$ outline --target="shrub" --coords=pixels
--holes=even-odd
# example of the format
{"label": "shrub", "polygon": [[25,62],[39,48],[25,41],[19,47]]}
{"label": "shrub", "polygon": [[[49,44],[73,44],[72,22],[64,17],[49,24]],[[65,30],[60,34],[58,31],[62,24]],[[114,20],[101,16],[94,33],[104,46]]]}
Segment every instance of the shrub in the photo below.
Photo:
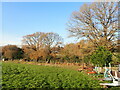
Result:
{"label": "shrub", "polygon": [[15,45],[8,45],[4,46],[2,50],[3,54],[3,57],[7,59],[19,59],[23,58],[23,53],[22,49],[21,49]]}
{"label": "shrub", "polygon": [[84,58],[84,63],[89,64],[90,64],[90,57],[91,59],[90,55],[86,56]]}
{"label": "shrub", "polygon": [[112,63],[115,64],[119,64],[120,62],[120,53],[113,53],[112,59]]}
{"label": "shrub", "polygon": [[94,53],[90,56],[90,62],[91,62],[95,65],[104,66],[105,64],[108,65],[112,60],[112,53],[105,48],[106,47],[101,46],[99,47],[94,51],[96,52],[92,52]]}

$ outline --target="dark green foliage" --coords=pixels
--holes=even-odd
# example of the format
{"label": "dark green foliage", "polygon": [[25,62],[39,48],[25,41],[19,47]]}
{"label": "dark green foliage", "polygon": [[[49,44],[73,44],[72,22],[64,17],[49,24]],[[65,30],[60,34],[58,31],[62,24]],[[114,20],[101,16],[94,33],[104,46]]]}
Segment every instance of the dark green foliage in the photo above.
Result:
{"label": "dark green foliage", "polygon": [[31,65],[23,64],[7,63],[3,63],[2,66],[3,66],[2,71],[2,88],[49,88],[68,88],[100,88],[100,86],[97,80],[95,80],[84,73],[78,72],[73,70],[56,67],[44,66]]}
{"label": "dark green foliage", "polygon": [[18,48],[18,50],[16,54],[17,54],[14,59],[19,59],[23,58],[23,53],[24,53],[22,49],[20,48]]}
{"label": "dark green foliage", "polygon": [[90,64],[90,57],[91,59],[90,55],[86,56],[84,58],[84,63],[89,64]]}
{"label": "dark green foliage", "polygon": [[65,55],[67,56],[65,56],[61,58],[65,61],[68,61],[68,63],[70,59],[69,56]]}
{"label": "dark green foliage", "polygon": [[75,63],[76,62],[80,62],[80,60],[78,56],[73,55],[71,58],[71,62]]}
{"label": "dark green foliage", "polygon": [[112,62],[112,64],[119,64],[120,62],[120,53],[113,53]]}
{"label": "dark green foliage", "polygon": [[106,48],[102,46],[98,47],[94,53],[90,56],[90,60],[94,65],[98,65],[103,66],[106,64],[107,66],[112,60],[112,53],[110,51],[106,50]]}

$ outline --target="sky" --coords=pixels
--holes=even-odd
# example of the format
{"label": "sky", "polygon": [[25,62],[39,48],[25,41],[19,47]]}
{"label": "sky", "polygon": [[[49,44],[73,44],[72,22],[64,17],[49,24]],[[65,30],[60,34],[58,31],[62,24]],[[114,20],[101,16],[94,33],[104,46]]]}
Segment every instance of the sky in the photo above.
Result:
{"label": "sky", "polygon": [[12,44],[21,45],[22,43],[21,41],[23,36],[37,32],[54,32],[59,34],[64,40],[65,44],[67,43],[76,42],[76,39],[70,38],[68,38],[69,33],[68,32],[66,28],[67,28],[67,25],[66,25],[69,20],[71,15],[73,11],[78,11],[81,5],[83,5],[83,2],[3,2],[2,5],[2,45]]}

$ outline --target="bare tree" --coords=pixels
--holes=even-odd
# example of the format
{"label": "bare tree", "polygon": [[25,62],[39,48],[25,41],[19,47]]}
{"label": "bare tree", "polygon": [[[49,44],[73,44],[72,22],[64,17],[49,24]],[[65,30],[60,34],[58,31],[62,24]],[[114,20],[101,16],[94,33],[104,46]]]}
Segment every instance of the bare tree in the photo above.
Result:
{"label": "bare tree", "polygon": [[57,47],[61,45],[63,40],[57,33],[49,32],[50,33],[46,33],[41,36],[42,45],[45,45],[43,46],[49,49],[53,47]]}
{"label": "bare tree", "polygon": [[42,44],[40,39],[41,37],[41,35],[42,37],[44,33],[42,32],[37,32],[32,34],[24,36],[23,35],[23,40],[22,41],[24,45],[27,45],[35,50],[36,50],[41,47]]}
{"label": "bare tree", "polygon": [[49,47],[49,48],[57,46],[62,44],[63,39],[56,33],[51,32],[47,33],[41,32],[36,32],[36,33],[24,36],[23,37],[23,41],[22,39],[23,43],[23,44],[27,45],[36,50],[42,48]]}
{"label": "bare tree", "polygon": [[70,32],[70,36],[78,37],[79,38],[83,37],[89,40],[93,43],[94,43],[95,46],[101,46],[99,45],[107,46],[109,48],[113,48],[115,45],[116,38],[117,34],[118,26],[118,6],[117,2],[93,2],[95,3],[91,3],[85,4],[81,7],[79,11],[77,11],[73,12],[70,20],[68,23],[68,31]]}
{"label": "bare tree", "polygon": [[60,47],[58,46],[62,45],[62,41],[63,41],[62,37],[61,37],[56,33],[51,32],[47,33],[41,32],[36,32],[36,33],[24,36],[23,39],[23,44],[28,45],[24,47],[23,48],[26,56],[32,58],[30,59],[34,59],[38,61],[39,58],[41,57],[45,59],[46,59],[47,62],[50,62],[50,60],[47,60],[47,57],[51,56],[53,46],[54,47]]}

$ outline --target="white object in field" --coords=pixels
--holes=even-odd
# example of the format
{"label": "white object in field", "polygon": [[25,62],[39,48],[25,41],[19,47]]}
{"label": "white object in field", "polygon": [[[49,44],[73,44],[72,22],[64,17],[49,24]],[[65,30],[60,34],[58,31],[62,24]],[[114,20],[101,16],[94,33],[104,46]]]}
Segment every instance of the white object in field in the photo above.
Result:
{"label": "white object in field", "polygon": [[119,63],[118,71],[120,72],[120,65]]}
{"label": "white object in field", "polygon": [[111,71],[111,64],[109,62],[109,68]]}
{"label": "white object in field", "polygon": [[5,61],[4,57],[2,60],[3,61]]}
{"label": "white object in field", "polygon": [[106,78],[103,80],[108,81],[112,81],[112,78]]}
{"label": "white object in field", "polygon": [[111,69],[111,64],[109,62],[109,67],[107,68],[105,63],[105,69],[104,76],[104,80],[110,81],[113,80],[113,76],[111,75],[112,67]]}
{"label": "white object in field", "polygon": [[117,71],[115,71],[115,76],[112,75],[110,71],[109,72],[111,79],[112,77],[113,83],[100,83],[100,85],[111,86],[120,86],[120,79],[118,74],[119,74],[119,71],[117,74]]}
{"label": "white object in field", "polygon": [[120,86],[120,84],[116,83],[100,83],[100,85],[109,86]]}

